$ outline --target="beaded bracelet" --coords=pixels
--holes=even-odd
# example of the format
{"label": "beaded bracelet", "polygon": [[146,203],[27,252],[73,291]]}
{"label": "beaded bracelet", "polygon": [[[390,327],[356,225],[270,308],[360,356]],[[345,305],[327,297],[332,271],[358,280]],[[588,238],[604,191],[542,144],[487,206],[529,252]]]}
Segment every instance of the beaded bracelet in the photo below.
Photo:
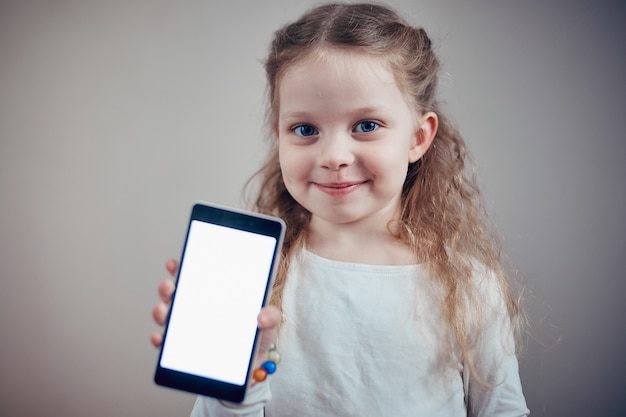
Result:
{"label": "beaded bracelet", "polygon": [[271,344],[269,348],[268,355],[268,360],[262,363],[259,368],[256,368],[253,372],[253,378],[255,382],[264,382],[267,376],[272,374],[277,370],[277,365],[280,361],[281,357],[279,353],[276,348],[276,344]]}

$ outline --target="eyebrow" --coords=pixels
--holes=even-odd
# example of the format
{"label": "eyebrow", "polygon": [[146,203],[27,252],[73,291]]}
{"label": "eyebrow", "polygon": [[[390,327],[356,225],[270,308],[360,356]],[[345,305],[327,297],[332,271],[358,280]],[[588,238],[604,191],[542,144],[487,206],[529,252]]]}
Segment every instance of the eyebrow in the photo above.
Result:
{"label": "eyebrow", "polygon": [[[385,113],[391,113],[391,109],[389,107],[381,106],[366,106],[352,109],[347,112],[349,114],[358,114]],[[296,119],[310,117],[316,112],[302,111],[291,111],[279,115],[279,119]]]}
{"label": "eyebrow", "polygon": [[308,112],[300,111],[295,111],[297,112],[293,112],[279,113],[279,118],[283,119],[284,118],[298,118],[307,117],[312,113]]}

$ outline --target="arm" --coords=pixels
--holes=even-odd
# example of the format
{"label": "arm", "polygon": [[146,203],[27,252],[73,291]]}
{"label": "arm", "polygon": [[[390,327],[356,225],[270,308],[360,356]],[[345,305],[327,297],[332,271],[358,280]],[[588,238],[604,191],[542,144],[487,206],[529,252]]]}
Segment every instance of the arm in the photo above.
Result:
{"label": "arm", "polygon": [[464,366],[463,374],[468,416],[477,417],[487,417],[491,416],[506,417],[523,417],[529,415],[520,380],[518,362],[515,351],[515,342],[509,316],[498,288],[487,279],[478,284],[485,301],[482,319],[483,331],[481,338],[475,349],[473,357],[476,369],[480,376],[480,380],[475,375],[471,375],[468,367]]}
{"label": "arm", "polygon": [[[514,354],[499,357],[497,363],[493,361],[489,364],[498,370],[492,374],[494,376],[489,385],[483,385],[482,381],[475,380],[468,369],[464,368],[464,382],[466,389],[468,416],[477,417],[501,416],[505,417],[524,417],[529,415],[522,389],[518,371],[518,362]],[[483,368],[485,364],[483,363],[478,365]]]}

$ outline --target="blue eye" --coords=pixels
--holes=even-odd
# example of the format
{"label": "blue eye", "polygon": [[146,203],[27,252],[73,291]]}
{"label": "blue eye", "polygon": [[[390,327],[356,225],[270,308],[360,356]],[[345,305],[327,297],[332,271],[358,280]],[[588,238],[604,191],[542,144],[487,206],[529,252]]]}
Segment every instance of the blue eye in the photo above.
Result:
{"label": "blue eye", "polygon": [[312,136],[318,134],[317,129],[310,125],[304,124],[296,127],[295,127],[294,131],[298,136],[307,137]]}
{"label": "blue eye", "polygon": [[359,122],[355,128],[355,131],[362,133],[368,133],[373,131],[377,129],[380,125],[374,121],[370,121],[366,120],[366,121]]}

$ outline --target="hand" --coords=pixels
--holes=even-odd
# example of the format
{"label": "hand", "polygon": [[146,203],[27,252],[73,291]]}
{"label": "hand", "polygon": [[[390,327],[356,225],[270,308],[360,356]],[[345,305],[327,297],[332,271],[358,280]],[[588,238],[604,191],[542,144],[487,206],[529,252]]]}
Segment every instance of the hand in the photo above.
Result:
{"label": "hand", "polygon": [[[173,280],[177,270],[178,264],[176,260],[171,259],[166,262],[166,269],[172,278],[167,278],[160,283],[158,290],[161,300],[153,309],[152,313],[154,321],[160,326],[164,326],[172,296],[175,288]],[[155,347],[159,347],[162,343],[163,335],[161,331],[154,331],[151,335],[151,342]]]}
{"label": "hand", "polygon": [[[266,360],[269,348],[271,344],[276,343],[277,331],[282,316],[278,308],[271,306],[267,306],[262,309],[257,317],[258,325],[262,332],[261,339],[254,367],[257,367]],[[172,278],[167,278],[160,283],[158,290],[161,300],[153,309],[152,313],[154,321],[160,326],[164,326],[166,320],[170,302],[175,288],[173,279],[178,268],[178,262],[173,259],[169,259],[165,265],[167,271]],[[159,347],[162,343],[163,335],[161,331],[156,331],[151,334],[151,342],[155,347]]]}
{"label": "hand", "polygon": [[277,333],[278,327],[281,321],[282,315],[278,308],[274,306],[265,306],[260,312],[257,318],[258,326],[261,330],[261,340],[257,352],[257,356],[254,364],[254,368],[258,367],[267,360],[269,348],[272,344],[276,344],[277,340]]}

